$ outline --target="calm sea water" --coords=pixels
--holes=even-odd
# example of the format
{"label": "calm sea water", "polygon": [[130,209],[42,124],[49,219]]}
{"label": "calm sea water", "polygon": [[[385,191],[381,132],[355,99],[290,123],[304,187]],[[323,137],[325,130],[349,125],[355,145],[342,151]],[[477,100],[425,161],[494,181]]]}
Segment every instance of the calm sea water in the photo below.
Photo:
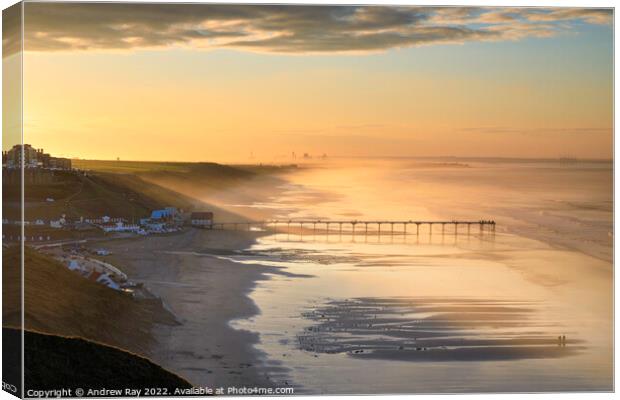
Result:
{"label": "calm sea water", "polygon": [[313,167],[288,176],[284,194],[267,203],[248,206],[281,210],[281,217],[360,220],[496,219],[496,233],[448,229],[443,235],[439,227],[405,235],[397,225],[395,234],[367,235],[345,229],[342,235],[294,231],[265,236],[247,252],[231,258],[236,262],[275,265],[290,273],[261,282],[250,295],[262,312],[249,320],[232,321],[234,328],[259,332],[264,366],[280,366],[283,372],[272,377],[277,384],[295,386],[300,393],[433,393],[444,392],[612,390],[612,245],[613,219],[611,163],[573,163],[517,161],[453,160],[349,160]]}

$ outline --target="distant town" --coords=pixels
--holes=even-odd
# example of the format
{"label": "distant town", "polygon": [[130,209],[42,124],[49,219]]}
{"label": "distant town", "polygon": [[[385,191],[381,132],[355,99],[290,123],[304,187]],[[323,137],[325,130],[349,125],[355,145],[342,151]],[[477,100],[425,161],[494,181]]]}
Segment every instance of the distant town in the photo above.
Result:
{"label": "distant town", "polygon": [[[213,225],[213,211],[185,211],[176,207],[170,206],[151,210],[147,217],[130,218],[126,216],[114,215],[109,211],[98,216],[88,215],[69,215],[70,199],[83,190],[78,183],[70,183],[67,191],[58,192],[62,198],[56,198],[53,193],[57,186],[65,184],[67,177],[74,180],[69,182],[82,182],[86,179],[90,179],[90,171],[73,168],[71,159],[53,156],[28,144],[14,146],[9,151],[3,151],[3,189],[10,195],[5,196],[3,207],[3,246],[22,240],[31,246],[55,258],[72,271],[115,290],[119,290],[136,295],[146,296],[144,290],[139,290],[118,268],[98,258],[107,256],[111,253],[104,248],[93,250],[83,246],[87,239],[116,238],[172,233],[180,231],[189,227],[210,229]],[[25,217],[23,221],[19,218],[21,205],[21,184],[23,180],[25,194],[36,193],[37,197],[35,201],[25,199]],[[47,215],[51,218],[28,218],[33,207],[39,211],[38,215]],[[14,215],[13,220],[6,215]],[[20,166],[24,167],[23,174]]]}

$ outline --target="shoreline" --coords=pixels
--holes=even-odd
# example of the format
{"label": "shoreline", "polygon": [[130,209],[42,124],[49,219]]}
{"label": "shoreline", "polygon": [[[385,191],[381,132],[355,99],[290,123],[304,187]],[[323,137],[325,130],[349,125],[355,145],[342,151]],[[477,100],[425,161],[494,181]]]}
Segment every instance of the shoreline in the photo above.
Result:
{"label": "shoreline", "polygon": [[168,236],[109,240],[104,244],[112,253],[109,258],[112,263],[120,266],[131,279],[142,282],[152,292],[161,298],[165,305],[180,321],[182,325],[173,326],[155,324],[150,333],[156,343],[150,347],[147,356],[159,365],[180,375],[194,385],[215,387],[248,386],[270,387],[275,385],[266,372],[276,372],[280,369],[278,365],[265,365],[254,345],[260,340],[257,333],[234,329],[229,323],[235,319],[249,318],[261,312],[249,296],[259,280],[269,279],[269,274],[280,274],[280,268],[265,266],[259,264],[247,265],[232,262],[218,257],[218,253],[228,253],[250,247],[261,232],[216,231],[200,230],[192,228],[178,234]]}

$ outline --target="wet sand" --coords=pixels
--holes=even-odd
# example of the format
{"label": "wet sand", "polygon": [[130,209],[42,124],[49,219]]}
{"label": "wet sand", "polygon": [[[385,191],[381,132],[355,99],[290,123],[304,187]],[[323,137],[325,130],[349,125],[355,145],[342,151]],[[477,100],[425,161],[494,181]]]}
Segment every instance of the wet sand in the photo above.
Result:
{"label": "wet sand", "polygon": [[473,361],[510,360],[566,357],[577,353],[585,348],[581,339],[557,334],[560,328],[555,321],[542,321],[536,317],[536,302],[454,298],[398,298],[363,298],[329,301],[304,313],[302,317],[314,323],[297,336],[299,349],[309,352],[331,354],[344,353],[352,357],[408,361]]}
{"label": "wet sand", "polygon": [[278,276],[259,282],[251,296],[262,312],[248,321],[234,321],[235,328],[259,331],[261,340],[256,346],[272,360],[281,362],[289,372],[273,378],[294,383],[297,393],[354,394],[365,393],[435,393],[592,390],[610,390],[612,386],[610,273],[605,262],[579,253],[555,250],[545,244],[528,239],[498,233],[492,237],[482,236],[427,235],[404,242],[404,238],[389,239],[381,244],[356,242],[345,236],[338,240],[281,234],[259,238],[258,243],[249,250],[261,254],[253,257],[234,257],[238,263],[259,262],[266,265],[287,266],[287,271],[314,276],[308,279],[289,279]]}
{"label": "wet sand", "polygon": [[215,232],[193,229],[188,229],[180,234],[108,241],[103,245],[111,251],[110,261],[124,270],[132,280],[143,282],[155,294],[162,297],[163,301],[182,323],[177,326],[155,325],[152,334],[156,342],[147,356],[163,367],[175,372],[198,386],[272,386],[266,373],[279,367],[259,365],[259,352],[252,346],[258,342],[258,333],[231,329],[229,320],[250,317],[259,311],[247,295],[258,281],[266,278],[268,274],[282,273],[279,268],[234,263],[217,257],[248,246],[258,234],[250,232]]}

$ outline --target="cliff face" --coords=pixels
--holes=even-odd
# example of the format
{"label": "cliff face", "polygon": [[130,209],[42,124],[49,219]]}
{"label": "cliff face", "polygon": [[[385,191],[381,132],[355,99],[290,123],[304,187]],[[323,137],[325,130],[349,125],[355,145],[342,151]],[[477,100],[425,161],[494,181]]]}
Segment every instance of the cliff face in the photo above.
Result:
{"label": "cliff face", "polygon": [[[63,336],[74,336],[128,350],[134,353],[148,355],[149,347],[154,344],[149,333],[153,324],[161,319],[161,313],[166,313],[157,304],[140,302],[125,294],[88,280],[71,271],[55,260],[26,247],[24,277],[25,283],[24,304],[25,328],[39,332]],[[5,327],[19,327],[20,323],[19,292],[19,285],[5,285],[3,289],[3,323]],[[5,282],[19,282],[19,247],[15,246],[3,251],[3,278]]]}

